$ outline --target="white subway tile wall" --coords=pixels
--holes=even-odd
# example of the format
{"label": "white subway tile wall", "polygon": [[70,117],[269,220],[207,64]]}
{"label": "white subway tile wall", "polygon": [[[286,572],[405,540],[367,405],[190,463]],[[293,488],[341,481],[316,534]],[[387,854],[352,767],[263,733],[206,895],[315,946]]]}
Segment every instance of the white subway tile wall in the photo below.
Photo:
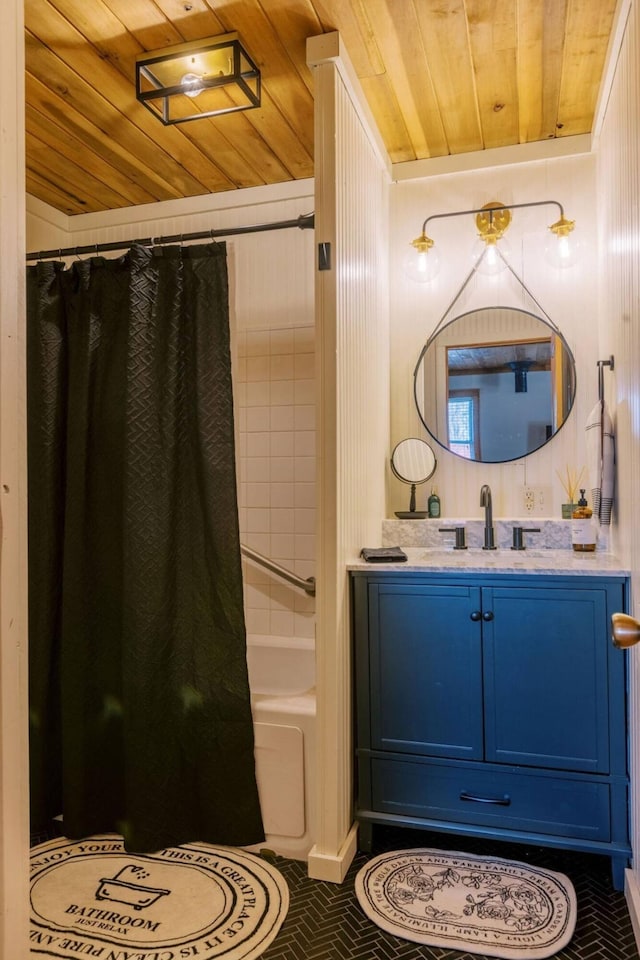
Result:
{"label": "white subway tile wall", "polygon": [[[314,328],[307,326],[281,329],[238,332],[236,344],[235,385],[237,430],[239,457],[238,463],[239,515],[242,542],[304,578],[315,575],[315,469],[316,465]],[[315,631],[315,601],[302,591],[285,583],[249,561],[243,560],[245,613],[248,634],[303,638],[313,638]]]}

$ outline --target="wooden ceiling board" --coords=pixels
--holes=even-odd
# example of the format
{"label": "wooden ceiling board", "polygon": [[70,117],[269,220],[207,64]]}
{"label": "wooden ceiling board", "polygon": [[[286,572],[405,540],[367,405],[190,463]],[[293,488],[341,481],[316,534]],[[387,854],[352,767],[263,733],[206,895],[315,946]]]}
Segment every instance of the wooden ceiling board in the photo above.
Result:
{"label": "wooden ceiling board", "polygon": [[[64,97],[55,93],[30,73],[26,75],[25,82],[27,102],[35,110],[53,119],[64,132],[65,136],[75,137],[88,151],[100,155],[108,165],[149,193],[153,200],[176,199],[180,197],[180,192],[167,181],[162,179],[154,168],[139,164],[134,154],[118,141],[106,133],[72,106]],[[27,128],[30,123],[30,115],[27,111]],[[57,148],[62,151],[62,145]],[[27,167],[29,171],[29,156]]]}
{"label": "wooden ceiling board", "polygon": [[517,5],[518,56],[519,142],[525,143],[553,138],[557,135],[557,125],[567,0],[544,0],[539,4],[530,4],[525,0]]}
{"label": "wooden ceiling board", "polygon": [[[412,161],[590,132],[617,0],[90,0],[25,0],[27,182],[35,196],[65,213],[100,210],[310,177],[313,173],[313,76],[306,64],[307,37],[339,30],[392,162]],[[237,31],[263,74],[261,107],[214,118],[166,126],[135,99],[135,58],[140,52],[232,31]]]}
{"label": "wooden ceiling board", "polygon": [[569,0],[567,16],[566,33],[558,114],[563,137],[586,132],[590,129],[597,100],[600,83],[606,55],[608,37],[611,29],[617,0],[603,0],[597,5],[588,0]]}
{"label": "wooden ceiling board", "polygon": [[82,206],[83,211],[93,210],[99,210],[102,203],[108,203],[111,208],[119,208],[128,205],[126,198],[97,178],[86,168],[82,154],[77,155],[75,159],[70,158],[58,152],[53,152],[46,143],[27,132],[25,138],[25,145],[37,170],[47,171],[47,178],[52,178],[54,182],[60,182],[63,177],[67,178],[72,177],[74,182],[83,184],[83,197],[86,203]]}
{"label": "wooden ceiling board", "polygon": [[360,79],[383,75],[385,71],[385,64],[380,52],[379,46],[371,28],[366,12],[366,5],[358,0],[311,0],[322,25],[322,33],[338,31],[341,35],[357,75]]}
{"label": "wooden ceiling board", "polygon": [[517,35],[515,9],[511,0],[467,0],[467,14],[469,25],[469,37],[483,145],[486,149],[512,145],[519,143],[517,65]]}
{"label": "wooden ceiling board", "polygon": [[[397,0],[391,11],[388,0],[368,0],[367,15],[380,44],[380,49],[387,67],[385,72],[393,92],[393,102],[388,95],[388,103],[395,103],[395,110],[404,122],[405,137],[398,143],[398,135],[393,136],[392,118],[382,112],[380,103],[372,98],[371,105],[375,116],[384,115],[385,130],[380,129],[384,140],[390,145],[389,152],[392,161],[399,161],[445,155],[447,151],[446,137],[442,120],[426,58],[415,7],[413,0]],[[366,85],[374,97],[376,84],[372,83]]]}
{"label": "wooden ceiling board", "polygon": [[[119,71],[100,58],[93,46],[85,42],[79,42],[77,33],[69,27],[69,36],[57,46],[60,56],[56,56],[42,43],[27,34],[27,53],[31,70],[44,84],[50,76],[52,85],[88,116],[93,116],[106,132],[124,142],[135,142],[134,153],[143,157],[147,154],[157,169],[166,169],[169,180],[184,196],[229,189],[232,184],[177,127],[163,127],[147,109],[136,101],[133,87]],[[164,149],[159,146],[158,128],[163,131],[162,142]]]}
{"label": "wooden ceiling board", "polygon": [[287,0],[286,4],[280,0],[260,0],[261,5],[275,32],[285,47],[292,63],[313,98],[313,79],[312,74],[306,62],[306,38],[323,33],[322,25],[311,1],[312,0]]}
{"label": "wooden ceiling board", "polygon": [[[262,102],[259,108],[206,121],[189,122],[177,128],[166,128],[156,121],[158,128],[156,136],[163,143],[162,130],[178,129],[183,136],[197,138],[198,142],[203,143],[202,127],[206,122],[215,123],[219,136],[225,136],[259,174],[258,182],[278,182],[311,176],[313,172],[313,100],[302,80],[290,85],[288,111],[294,122],[290,122],[272,96],[273,92],[284,87],[284,83],[274,78],[270,72],[274,68],[271,59],[267,71],[262,65],[262,60],[271,54],[264,52],[265,37],[261,35],[260,42],[246,43],[247,49],[262,71],[263,77]],[[206,3],[197,15],[199,27],[206,29],[206,36],[212,36],[231,31],[227,23]],[[140,50],[153,50],[154,46],[144,30],[139,30],[128,18],[126,8],[119,12],[126,27],[140,44]],[[203,35],[192,31],[190,19],[185,17],[181,22],[182,36],[176,41],[197,39]],[[262,15],[259,24],[254,23],[254,29],[271,33],[271,28],[265,29],[265,19]],[[234,182],[237,187],[249,185],[253,182],[245,178]],[[210,146],[217,156],[218,141],[214,139]],[[129,66],[130,74],[135,71],[135,57]],[[105,0],[111,6],[121,0]],[[240,36],[244,40],[242,31],[238,29]]]}
{"label": "wooden ceiling board", "polygon": [[[49,87],[78,113],[90,118],[107,139],[112,138],[136,163],[136,158],[152,156],[154,143],[147,136],[118,111],[113,110],[106,99],[102,97],[73,71],[65,65],[35,38],[26,33],[26,50],[30,63],[30,73],[44,85]],[[203,184],[185,172],[174,159],[159,149],[150,164],[144,164],[148,169],[148,176],[156,181],[161,200],[200,194],[206,192]],[[82,187],[77,181],[73,186],[73,196]],[[27,168],[31,167],[31,159],[27,152]]]}
{"label": "wooden ceiling board", "polygon": [[[269,96],[285,118],[296,118],[298,135],[304,147],[312,154],[313,150],[313,96],[294,67],[285,46],[262,9],[259,0],[247,0],[243,3],[229,5],[228,0],[206,0],[224,25],[226,32],[237,31],[245,44],[249,53],[261,70],[263,83],[267,88]],[[225,8],[231,8],[233,20],[225,12]]]}
{"label": "wooden ceiling board", "polygon": [[409,161],[415,159],[415,153],[410,141],[406,123],[400,110],[394,89],[387,75],[373,77],[365,78],[360,81],[364,95],[376,121],[377,126],[389,156],[392,162]]}
{"label": "wooden ceiling board", "polygon": [[[81,164],[80,182],[83,178],[83,171],[87,171],[100,183],[110,185],[122,199],[121,205],[129,206],[153,202],[157,199],[155,195],[147,191],[115,164],[110,164],[100,153],[88,147],[86,139],[82,140],[68,129],[62,128],[52,120],[49,111],[41,112],[28,104],[26,108],[26,136],[32,136],[46,146],[48,152],[45,158],[45,170],[49,167],[48,157],[55,157],[56,153],[60,154],[61,163],[65,158],[71,164]],[[67,168],[63,165],[59,175],[66,179],[68,175]]]}
{"label": "wooden ceiling board", "polygon": [[91,211],[87,210],[85,202],[74,196],[71,185],[62,185],[54,183],[44,175],[39,174],[35,171],[27,169],[25,175],[25,184],[27,193],[41,199],[55,209],[60,211],[69,216],[79,215]]}
{"label": "wooden ceiling board", "polygon": [[434,87],[447,139],[448,153],[457,154],[483,149],[476,93],[464,0],[437,0],[433,3],[425,3],[417,0],[416,6],[425,52],[434,82]]}

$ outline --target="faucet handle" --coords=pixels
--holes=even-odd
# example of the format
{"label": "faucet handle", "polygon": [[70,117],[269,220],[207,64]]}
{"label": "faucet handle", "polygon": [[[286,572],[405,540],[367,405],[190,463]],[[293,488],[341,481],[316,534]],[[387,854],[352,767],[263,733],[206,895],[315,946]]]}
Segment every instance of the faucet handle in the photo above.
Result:
{"label": "faucet handle", "polygon": [[455,535],[455,542],[454,549],[467,549],[465,541],[465,526],[456,526],[449,528],[439,528],[439,532],[453,532]]}
{"label": "faucet handle", "polygon": [[511,549],[514,550],[522,550],[526,549],[523,534],[526,533],[540,532],[540,528],[525,528],[521,526],[513,526],[513,543]]}

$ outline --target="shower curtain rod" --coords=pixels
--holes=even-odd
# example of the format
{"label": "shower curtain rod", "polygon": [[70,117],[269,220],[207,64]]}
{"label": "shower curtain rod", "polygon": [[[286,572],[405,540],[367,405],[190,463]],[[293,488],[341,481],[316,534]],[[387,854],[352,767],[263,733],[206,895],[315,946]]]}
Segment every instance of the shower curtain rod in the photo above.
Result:
{"label": "shower curtain rod", "polygon": [[151,246],[199,240],[214,240],[219,237],[223,237],[291,228],[310,229],[314,227],[314,213],[299,216],[296,219],[224,229],[214,229],[184,234],[180,234],[123,241],[117,241],[71,247],[30,252],[26,254],[26,261],[50,259],[126,249],[135,244],[146,246]]}

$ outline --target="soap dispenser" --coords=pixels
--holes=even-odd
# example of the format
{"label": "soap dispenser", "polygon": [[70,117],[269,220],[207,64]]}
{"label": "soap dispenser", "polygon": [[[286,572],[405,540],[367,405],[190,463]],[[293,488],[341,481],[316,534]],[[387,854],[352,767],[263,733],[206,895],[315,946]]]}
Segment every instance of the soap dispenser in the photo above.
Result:
{"label": "soap dispenser", "polygon": [[574,509],[572,517],[572,542],[573,550],[579,552],[594,552],[596,547],[595,540],[595,529],[592,520],[592,508],[587,505],[587,501],[585,497],[585,489],[580,489],[580,498],[577,505]]}
{"label": "soap dispenser", "polygon": [[440,500],[435,488],[432,488],[431,494],[428,499],[427,508],[429,518],[439,518],[441,513],[441,507]]}

